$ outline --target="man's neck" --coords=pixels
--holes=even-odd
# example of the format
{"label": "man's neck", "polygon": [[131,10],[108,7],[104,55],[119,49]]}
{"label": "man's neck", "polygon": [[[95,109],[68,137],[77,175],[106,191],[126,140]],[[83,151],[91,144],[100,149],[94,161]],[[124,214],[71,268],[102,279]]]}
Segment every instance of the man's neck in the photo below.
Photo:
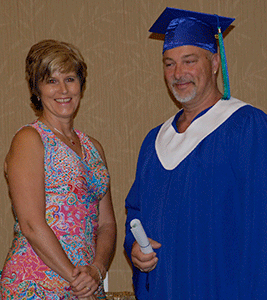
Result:
{"label": "man's neck", "polygon": [[180,133],[185,132],[186,130],[190,125],[196,116],[203,111],[217,103],[220,99],[221,99],[222,95],[219,91],[202,101],[196,101],[192,100],[187,103],[180,103],[182,104],[183,112],[182,114],[177,121],[177,128]]}

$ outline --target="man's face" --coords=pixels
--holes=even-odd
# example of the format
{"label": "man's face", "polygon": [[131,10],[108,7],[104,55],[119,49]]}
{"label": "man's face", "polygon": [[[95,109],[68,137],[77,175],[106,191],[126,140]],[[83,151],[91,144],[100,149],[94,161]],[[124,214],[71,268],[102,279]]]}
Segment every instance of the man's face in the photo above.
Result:
{"label": "man's face", "polygon": [[211,52],[195,46],[182,46],[165,51],[163,57],[164,73],[167,84],[176,99],[181,103],[185,103],[193,100],[198,101],[202,99],[204,100],[215,87],[216,85],[216,77],[213,72],[218,70],[214,63],[214,57],[218,54],[212,54]]}

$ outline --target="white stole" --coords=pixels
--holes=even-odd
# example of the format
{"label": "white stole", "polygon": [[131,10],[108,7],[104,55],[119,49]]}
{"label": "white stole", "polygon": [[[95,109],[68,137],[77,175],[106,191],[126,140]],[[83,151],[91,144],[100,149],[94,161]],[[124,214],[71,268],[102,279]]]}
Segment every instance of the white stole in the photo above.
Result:
{"label": "white stole", "polygon": [[215,130],[233,114],[238,109],[248,104],[232,97],[228,100],[220,100],[203,115],[192,122],[185,132],[181,133],[177,132],[172,125],[175,116],[172,117],[163,124],[157,136],[155,143],[155,147],[157,155],[163,167],[167,170],[172,170],[178,166],[180,162],[184,160],[197,146],[201,141]]}

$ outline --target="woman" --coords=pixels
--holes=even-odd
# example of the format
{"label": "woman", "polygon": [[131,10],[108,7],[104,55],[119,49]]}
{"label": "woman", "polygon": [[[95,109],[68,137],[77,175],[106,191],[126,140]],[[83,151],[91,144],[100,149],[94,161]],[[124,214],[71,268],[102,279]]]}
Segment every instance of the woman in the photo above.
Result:
{"label": "woman", "polygon": [[26,76],[29,86],[32,103],[39,116],[37,120],[19,130],[13,139],[10,149],[5,161],[5,171],[15,217],[15,236],[4,266],[0,284],[0,299],[105,299],[102,282],[114,251],[116,227],[109,186],[109,176],[102,147],[96,140],[73,128],[73,120],[78,109],[85,86],[87,67],[80,53],[73,45],[53,40],[44,40],[32,46],[26,59]]}

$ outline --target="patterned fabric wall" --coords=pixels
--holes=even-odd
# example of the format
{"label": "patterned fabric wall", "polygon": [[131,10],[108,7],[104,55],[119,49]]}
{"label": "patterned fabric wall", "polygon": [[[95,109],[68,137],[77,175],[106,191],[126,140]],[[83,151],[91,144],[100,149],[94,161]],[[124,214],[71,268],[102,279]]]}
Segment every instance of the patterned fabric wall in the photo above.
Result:
{"label": "patterned fabric wall", "polygon": [[12,240],[13,218],[5,180],[2,171],[2,165],[13,135],[21,126],[34,120],[35,116],[29,105],[29,95],[24,77],[24,63],[27,52],[33,43],[46,38],[52,38],[73,43],[79,47],[85,58],[89,68],[87,86],[79,113],[76,118],[75,127],[93,136],[101,142],[105,150],[111,177],[113,199],[118,227],[118,240],[116,254],[109,272],[109,291],[132,291],[131,270],[123,251],[124,227],[125,217],[124,200],[134,179],[136,161],[142,140],[148,131],[174,114],[177,110],[168,95],[163,79],[161,58],[162,42],[150,38],[148,30],[158,16],[167,6],[218,14],[236,18],[235,27],[228,35],[225,40],[226,51],[228,59],[232,95],[267,111],[266,92],[267,69],[266,1],[258,0],[256,5],[247,0],[189,0],[185,1],[167,0],[66,0],[59,1],[24,0],[0,0],[0,123],[0,160],[1,170],[0,183],[1,189],[0,208],[0,270]]}

